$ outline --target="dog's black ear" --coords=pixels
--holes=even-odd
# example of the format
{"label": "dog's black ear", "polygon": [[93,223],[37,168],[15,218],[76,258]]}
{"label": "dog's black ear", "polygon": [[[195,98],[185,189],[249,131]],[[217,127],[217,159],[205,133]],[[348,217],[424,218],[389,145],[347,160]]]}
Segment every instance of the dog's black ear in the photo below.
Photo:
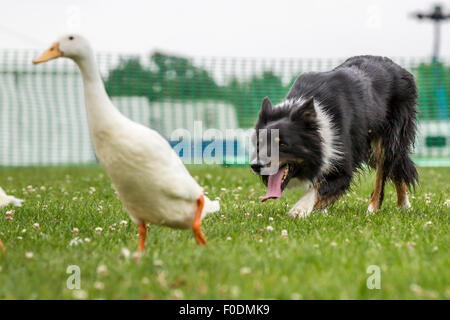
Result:
{"label": "dog's black ear", "polygon": [[316,117],[316,113],[314,105],[314,97],[310,97],[300,105],[293,108],[291,112],[290,113],[290,118],[292,121],[305,120],[311,120],[315,118]]}
{"label": "dog's black ear", "polygon": [[267,122],[267,118],[269,113],[272,108],[272,104],[269,98],[267,97],[265,97],[262,103],[262,105],[259,113],[259,117],[261,121],[265,123]]}

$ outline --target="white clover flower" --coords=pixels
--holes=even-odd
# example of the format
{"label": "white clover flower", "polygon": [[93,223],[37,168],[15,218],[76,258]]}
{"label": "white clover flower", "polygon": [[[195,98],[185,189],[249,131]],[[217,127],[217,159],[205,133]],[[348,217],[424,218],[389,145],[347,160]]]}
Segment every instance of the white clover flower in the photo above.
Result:
{"label": "white clover flower", "polygon": [[410,242],[407,242],[407,246],[410,248],[414,247],[416,244],[416,243],[412,241],[408,241]]}
{"label": "white clover flower", "polygon": [[79,233],[79,229],[77,228],[73,228],[72,233],[76,235]]}
{"label": "white clover flower", "polygon": [[15,214],[15,210],[8,210],[8,212],[7,210],[5,214],[8,215],[14,215]]}
{"label": "white clover flower", "polygon": [[126,220],[122,220],[121,222],[120,220],[120,226],[124,228],[127,226],[128,222]]}
{"label": "white clover flower", "polygon": [[273,231],[274,230],[272,226],[271,227],[270,225],[266,227],[266,230],[269,231]]}
{"label": "white clover flower", "polygon": [[176,289],[172,291],[172,295],[175,300],[178,300],[183,299],[184,295],[182,291],[178,289]]}
{"label": "white clover flower", "polygon": [[287,230],[283,229],[281,232],[281,234],[283,237],[287,237],[288,235],[288,234]]}
{"label": "white clover flower", "polygon": [[130,251],[129,249],[124,247],[124,248],[121,249],[121,254],[125,259],[129,259],[130,255]]}
{"label": "white clover flower", "polygon": [[258,218],[262,218],[263,216],[260,212],[257,216]]}
{"label": "white clover flower", "polygon": [[91,241],[90,238],[84,238],[84,242],[89,243]]}
{"label": "white clover flower", "polygon": [[25,257],[28,259],[32,259],[34,255],[33,252],[26,252]]}
{"label": "white clover flower", "polygon": [[96,188],[94,187],[89,187],[89,193],[92,194],[96,192]]}
{"label": "white clover flower", "polygon": [[156,259],[156,261],[155,259],[153,263],[154,265],[155,266],[162,266],[163,265],[163,261],[158,259]]}
{"label": "white clover flower", "polygon": [[423,289],[418,285],[414,283],[410,285],[410,289],[413,293],[417,295],[421,295],[423,293]]}
{"label": "white clover flower", "polygon": [[450,207],[450,199],[447,199],[444,203],[445,206]]}
{"label": "white clover flower", "polygon": [[132,256],[133,259],[137,262],[139,261],[142,256],[142,253],[137,251],[135,251]]}
{"label": "white clover flower", "polygon": [[34,223],[33,226],[35,229],[36,230],[40,230],[40,226],[39,223]]}
{"label": "white clover flower", "polygon": [[22,236],[18,236],[17,238],[18,240],[22,240],[24,238]]}
{"label": "white clover flower", "polygon": [[83,243],[83,240],[78,237],[76,237],[69,242],[69,246],[78,246],[78,245]]}
{"label": "white clover flower", "polygon": [[269,217],[269,221],[273,221],[275,219],[273,217]]}
{"label": "white clover flower", "polygon": [[298,293],[292,293],[291,298],[293,300],[299,300],[303,297]]}
{"label": "white clover flower", "polygon": [[248,267],[242,267],[240,270],[240,274],[242,275],[246,275],[251,273],[251,269]]}
{"label": "white clover flower", "polygon": [[250,213],[246,212],[245,215],[245,216],[247,219],[250,215]]}
{"label": "white clover flower", "polygon": [[99,291],[104,289],[104,283],[97,281],[94,284],[94,289],[99,290]]}
{"label": "white clover flower", "polygon": [[432,225],[432,221],[427,221],[425,224],[425,226],[427,226]]}
{"label": "white clover flower", "polygon": [[95,231],[96,234],[100,234],[101,233],[103,229],[100,227],[96,227],[94,231]]}
{"label": "white clover flower", "polygon": [[22,229],[21,233],[26,233],[28,231],[26,229]]}
{"label": "white clover flower", "polygon": [[103,276],[108,274],[108,269],[106,265],[102,264],[97,267],[97,272],[99,275],[103,275]]}
{"label": "white clover flower", "polygon": [[87,298],[87,292],[83,290],[74,290],[73,293],[74,298],[79,300],[83,300]]}
{"label": "white clover flower", "polygon": [[225,240],[230,241],[233,239],[231,237],[226,237],[228,238]]}
{"label": "white clover flower", "polygon": [[331,246],[336,247],[337,245],[337,243],[333,241],[333,242],[330,243]]}

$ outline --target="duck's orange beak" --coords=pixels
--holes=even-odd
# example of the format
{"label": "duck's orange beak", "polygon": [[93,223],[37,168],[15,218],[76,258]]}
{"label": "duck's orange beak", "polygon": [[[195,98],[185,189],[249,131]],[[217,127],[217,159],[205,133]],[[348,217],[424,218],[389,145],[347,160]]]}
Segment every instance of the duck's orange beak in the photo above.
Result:
{"label": "duck's orange beak", "polygon": [[55,42],[53,45],[37,58],[38,59],[33,60],[33,64],[36,64],[49,61],[50,60],[63,56],[63,52],[59,50],[59,42]]}

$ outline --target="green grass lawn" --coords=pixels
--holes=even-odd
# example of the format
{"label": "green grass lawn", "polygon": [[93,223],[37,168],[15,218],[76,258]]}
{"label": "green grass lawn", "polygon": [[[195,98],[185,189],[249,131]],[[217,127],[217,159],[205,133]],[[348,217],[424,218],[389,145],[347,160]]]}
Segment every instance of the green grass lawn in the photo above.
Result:
{"label": "green grass lawn", "polygon": [[[374,178],[372,174],[360,174],[352,191],[326,213],[316,212],[306,219],[291,220],[286,212],[302,194],[302,189],[287,190],[280,200],[260,203],[259,198],[265,190],[259,179],[246,168],[192,168],[192,173],[212,199],[220,197],[222,210],[203,221],[203,229],[208,241],[206,249],[196,245],[192,232],[150,226],[145,255],[139,257],[134,254],[138,243],[137,229],[115,196],[108,178],[101,168],[32,168],[0,169],[0,184],[7,193],[26,199],[23,208],[8,207],[0,210],[0,237],[8,250],[6,254],[0,253],[0,298],[5,299],[251,299],[450,299],[449,219],[450,209],[450,168],[420,169],[421,185],[410,199],[413,209],[406,212],[396,210],[394,188],[388,185],[382,211],[372,215],[365,214]],[[367,268],[372,265],[379,266],[381,271],[381,289],[368,290],[366,283],[368,277]],[[77,265],[81,272],[81,290],[67,289],[67,267]],[[13,220],[6,219],[6,211],[14,209]],[[287,230],[287,237],[282,236],[282,230]],[[72,231],[75,227],[80,231],[77,235]]]}

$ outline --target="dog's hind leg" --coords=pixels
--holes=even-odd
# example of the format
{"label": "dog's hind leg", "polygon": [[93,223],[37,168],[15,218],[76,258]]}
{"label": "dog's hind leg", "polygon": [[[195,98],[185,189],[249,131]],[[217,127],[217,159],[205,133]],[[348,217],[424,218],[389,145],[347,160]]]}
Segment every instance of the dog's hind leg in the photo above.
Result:
{"label": "dog's hind leg", "polygon": [[387,175],[386,173],[387,169],[381,139],[377,139],[371,143],[372,149],[372,154],[376,161],[376,176],[375,185],[373,190],[371,194],[368,210],[370,213],[378,211],[381,207],[383,201],[384,195],[384,189],[386,181]]}
{"label": "dog's hind leg", "polygon": [[391,173],[389,177],[393,182],[395,186],[397,194],[397,205],[399,209],[407,209],[412,208],[408,198],[408,188],[413,189],[417,183],[418,179],[418,174],[414,164],[407,154],[398,158],[395,164],[392,169]]}
{"label": "dog's hind leg", "polygon": [[386,180],[386,176],[384,173],[383,167],[377,167],[375,185],[373,191],[372,191],[370,200],[368,210],[370,213],[378,211],[381,207],[384,196],[384,189]]}
{"label": "dog's hind leg", "polygon": [[395,186],[397,195],[397,207],[400,209],[410,209],[411,205],[408,198],[407,186],[406,184],[403,180],[399,182],[394,180],[393,182]]}

